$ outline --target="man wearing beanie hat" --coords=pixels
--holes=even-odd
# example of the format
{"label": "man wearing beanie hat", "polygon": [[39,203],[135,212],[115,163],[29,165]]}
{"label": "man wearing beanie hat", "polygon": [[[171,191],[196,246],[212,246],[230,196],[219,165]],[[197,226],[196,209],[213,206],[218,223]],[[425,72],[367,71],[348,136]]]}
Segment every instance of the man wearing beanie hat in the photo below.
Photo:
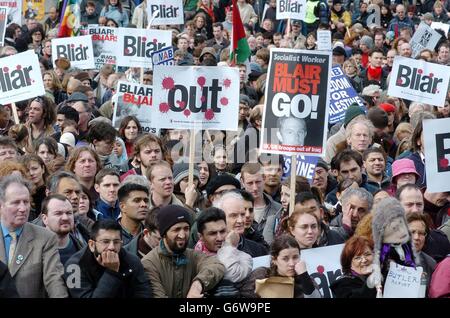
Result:
{"label": "man wearing beanie hat", "polygon": [[213,178],[208,184],[206,188],[207,197],[211,203],[218,199],[224,192],[228,190],[241,189],[241,185],[240,181],[230,174],[221,174],[223,175],[218,175]]}
{"label": "man wearing beanie hat", "polygon": [[365,112],[363,108],[359,104],[355,102],[348,107],[346,111],[344,119],[343,124],[339,130],[327,140],[326,150],[324,159],[326,163],[330,163],[332,158],[337,154],[337,145],[345,141],[346,140],[345,131],[346,127],[353,121],[357,121],[365,118]]}
{"label": "man wearing beanie hat", "polygon": [[162,238],[158,247],[154,249],[141,259],[145,272],[153,287],[153,297],[158,298],[202,298],[204,293],[214,288],[224,276],[225,269],[215,256],[210,256],[187,248],[189,233],[192,222],[189,211],[183,207],[175,205],[168,205],[161,208],[157,216],[159,231]]}
{"label": "man wearing beanie hat", "polygon": [[337,182],[334,178],[329,172],[329,165],[321,157],[317,163],[315,168],[313,180],[312,185],[318,188],[321,192],[324,197],[336,187]]}

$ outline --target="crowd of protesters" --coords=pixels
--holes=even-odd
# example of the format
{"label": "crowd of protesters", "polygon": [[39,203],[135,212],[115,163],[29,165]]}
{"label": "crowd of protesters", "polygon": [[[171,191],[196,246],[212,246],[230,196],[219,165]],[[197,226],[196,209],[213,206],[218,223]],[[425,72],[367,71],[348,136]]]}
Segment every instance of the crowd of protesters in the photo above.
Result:
{"label": "crowd of protesters", "polygon": [[[162,130],[159,136],[143,131],[139,118],[128,116],[122,119],[118,131],[112,125],[113,107],[112,100],[119,80],[140,82],[139,70],[104,65],[100,70],[81,70],[71,67],[69,59],[61,58],[52,63],[51,40],[57,37],[61,8],[52,7],[41,23],[29,16],[23,25],[12,23],[7,27],[4,46],[0,48],[0,58],[31,50],[38,54],[46,95],[16,103],[19,122],[14,122],[12,105],[0,105],[0,297],[262,297],[257,291],[261,279],[275,277],[294,278],[294,297],[323,298],[301,255],[302,250],[345,243],[341,258],[343,276],[330,286],[334,297],[376,297],[377,289],[369,280],[380,243],[380,225],[384,232],[386,210],[406,223],[409,246],[413,249],[413,266],[423,266],[426,280],[426,297],[449,297],[450,221],[450,192],[433,193],[427,190],[422,119],[449,118],[450,89],[443,108],[390,96],[386,92],[395,56],[412,57],[410,41],[420,22],[449,22],[450,0],[424,0],[413,4],[385,1],[306,0],[307,14],[303,20],[276,20],[276,0],[260,1],[236,0],[251,52],[248,63],[238,65],[240,79],[239,106],[238,132],[212,131],[202,132],[203,158],[193,166],[193,183],[189,184],[189,132],[184,130]],[[325,157],[318,160],[311,183],[304,177],[296,177],[295,194],[291,190],[290,178],[282,178],[285,164],[282,156],[261,154],[249,145],[258,145],[264,106],[264,94],[271,48],[317,49],[317,33],[319,29],[331,30],[333,65],[340,65],[365,104],[366,111],[357,105],[348,106],[343,121],[329,128]],[[175,65],[226,66],[230,64],[230,43],[233,24],[231,0],[183,0],[185,25],[153,27],[172,31]],[[145,0],[82,0],[81,5],[82,26],[93,24],[112,27],[145,28],[149,22]],[[450,44],[444,30],[436,30],[442,36],[435,48],[422,50],[416,59],[450,66]],[[252,269],[252,258],[270,254],[270,266]],[[142,84],[152,84],[152,71],[145,70]],[[290,196],[295,196],[294,213],[289,213]],[[378,25],[371,20],[373,12],[380,13]]]}

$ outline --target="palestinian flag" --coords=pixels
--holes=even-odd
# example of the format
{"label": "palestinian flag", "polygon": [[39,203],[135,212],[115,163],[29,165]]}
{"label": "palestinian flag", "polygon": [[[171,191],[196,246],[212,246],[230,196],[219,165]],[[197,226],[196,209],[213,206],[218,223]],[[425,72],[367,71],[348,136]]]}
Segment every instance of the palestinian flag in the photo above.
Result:
{"label": "palestinian flag", "polygon": [[239,9],[237,4],[237,0],[233,0],[232,9],[232,50],[230,56],[232,66],[233,65],[244,63],[248,58],[252,54],[250,49],[247,41],[245,32],[242,21],[240,15]]}
{"label": "palestinian flag", "polygon": [[80,5],[82,0],[65,0],[62,7],[61,14],[60,25],[58,33],[58,37],[70,37],[79,35],[81,27],[81,14]]}

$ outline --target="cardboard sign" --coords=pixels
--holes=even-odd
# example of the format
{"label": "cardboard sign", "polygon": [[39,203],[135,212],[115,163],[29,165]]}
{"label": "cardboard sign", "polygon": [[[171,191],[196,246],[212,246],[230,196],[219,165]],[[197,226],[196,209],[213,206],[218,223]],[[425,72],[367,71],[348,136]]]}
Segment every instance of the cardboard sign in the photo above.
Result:
{"label": "cardboard sign", "polygon": [[152,26],[163,25],[180,25],[184,24],[183,0],[147,0],[147,15],[150,20],[154,13],[157,12],[154,19],[151,23]]}
{"label": "cardboard sign", "polygon": [[54,66],[56,59],[62,57],[67,58],[71,63],[71,67],[73,67],[86,70],[95,68],[93,49],[92,40],[91,36],[87,35],[85,36],[80,36],[64,38],[56,38],[51,41],[52,47],[52,58]]}
{"label": "cardboard sign", "polygon": [[14,23],[21,25],[22,25],[22,11],[21,2],[16,0],[0,0],[0,6],[8,8],[7,13],[7,25]]}
{"label": "cardboard sign", "polygon": [[117,65],[117,60],[116,53],[118,45],[118,28],[102,27],[92,25],[88,25],[88,33],[91,37],[93,46],[95,69],[101,69],[102,66],[106,64]]}
{"label": "cardboard sign", "polygon": [[391,261],[390,264],[389,270],[384,287],[383,296],[385,298],[419,298],[421,291],[421,279],[423,268],[421,267],[409,267],[403,266]]}
{"label": "cardboard sign", "polygon": [[448,37],[448,34],[450,26],[448,23],[436,22],[432,22],[431,24],[431,28],[435,30],[437,30],[439,29],[444,31],[445,32],[445,36]]}
{"label": "cardboard sign", "polygon": [[407,99],[411,101],[421,102],[436,106],[444,106],[448,88],[449,81],[450,67],[434,63],[430,63],[423,60],[417,60],[405,57],[395,56],[388,89],[388,95],[391,96]]}
{"label": "cardboard sign", "polygon": [[432,28],[422,21],[410,41],[412,52],[412,57],[415,58],[422,50],[427,49],[434,51],[437,44],[441,37],[441,35]]}
{"label": "cardboard sign", "polygon": [[158,117],[157,124],[158,128],[175,129],[198,129],[237,130],[238,124],[239,98],[239,78],[238,68],[205,66],[199,67],[177,66],[167,66],[157,65],[154,69],[153,81],[154,93],[154,103]]}
{"label": "cardboard sign", "polygon": [[305,19],[306,15],[306,0],[277,0],[276,7],[276,20],[287,19],[292,19],[301,20]]}
{"label": "cardboard sign", "polygon": [[6,104],[20,101],[39,96],[44,95],[45,91],[42,79],[38,57],[32,50],[31,50],[6,57],[0,59],[0,104]]}
{"label": "cardboard sign", "polygon": [[327,51],[332,51],[331,43],[332,43],[331,35],[331,31],[327,30],[318,30],[317,33],[317,48],[318,50]]}
{"label": "cardboard sign", "polygon": [[[301,250],[301,259],[305,261],[309,275],[315,280],[319,287],[319,289],[324,298],[332,298],[332,294],[329,288],[330,284],[339,278],[342,274],[340,261],[340,257],[344,246],[344,244],[339,244],[337,245]],[[270,267],[271,255],[261,256],[262,257],[253,258],[253,270],[259,267]]]}
{"label": "cardboard sign", "polygon": [[343,72],[340,66],[336,65],[331,69],[330,92],[329,117],[329,123],[334,124],[344,119],[347,108],[352,104],[356,102],[365,112],[366,109],[362,99],[355,90],[347,77]]}
{"label": "cardboard sign", "polygon": [[163,49],[152,53],[152,57],[153,65],[174,65],[174,52],[173,47],[168,47],[167,48],[163,48]]}
{"label": "cardboard sign", "polygon": [[[296,175],[306,177],[311,184],[313,179],[316,165],[320,157],[314,156],[302,156],[298,155],[297,160]],[[283,176],[282,177],[283,180],[291,175],[291,162],[292,160],[290,156],[284,156]]]}
{"label": "cardboard sign", "polygon": [[154,112],[154,106],[152,106],[153,87],[149,85],[142,85],[130,82],[118,81],[116,93],[114,96],[115,99],[113,117],[112,121],[113,125],[116,129],[119,129],[120,124],[124,117],[133,115],[138,118],[141,124],[143,131],[155,134],[159,134],[159,131],[152,124],[152,112]]}
{"label": "cardboard sign", "polygon": [[268,71],[265,100],[265,108],[261,132],[261,151],[267,153],[311,155],[321,156],[324,152],[327,134],[329,98],[329,85],[331,62],[331,52],[308,51],[291,49],[271,49],[270,60]]}
{"label": "cardboard sign", "polygon": [[161,49],[172,45],[172,31],[167,31],[144,29],[120,28],[118,32],[118,44],[116,48],[117,62],[117,66],[152,68],[152,53]]}
{"label": "cardboard sign", "polygon": [[447,181],[450,180],[450,118],[445,118],[441,119],[427,119],[423,121],[423,125],[425,161],[427,191],[433,193],[450,191],[450,183]]}
{"label": "cardboard sign", "polygon": [[0,46],[4,46],[4,40],[7,23],[7,16],[8,8],[6,7],[0,7]]}

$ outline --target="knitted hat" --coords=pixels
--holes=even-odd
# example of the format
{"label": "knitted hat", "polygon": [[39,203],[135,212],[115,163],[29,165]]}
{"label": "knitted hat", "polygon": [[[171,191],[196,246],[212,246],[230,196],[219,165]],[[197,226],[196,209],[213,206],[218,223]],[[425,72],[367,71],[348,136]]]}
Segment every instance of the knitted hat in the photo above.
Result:
{"label": "knitted hat", "polygon": [[233,176],[229,174],[220,174],[222,175],[218,175],[211,180],[208,184],[206,188],[206,191],[208,196],[213,194],[216,190],[222,186],[227,185],[232,185],[236,187],[237,189],[241,189],[241,185],[239,181]]}
{"label": "knitted hat", "polygon": [[382,109],[377,107],[372,107],[368,112],[368,118],[373,124],[376,128],[382,129],[388,126],[388,116],[386,112]]}
{"label": "knitted hat", "polygon": [[61,57],[55,60],[55,65],[59,68],[64,69],[62,70],[67,70],[69,69],[71,65],[70,60],[64,57]]}
{"label": "knitted hat", "polygon": [[248,96],[244,94],[240,94],[239,104],[240,102],[240,104],[244,104],[248,106],[250,106],[250,100]]}
{"label": "knitted hat", "polygon": [[158,226],[161,237],[163,237],[170,228],[174,225],[178,223],[185,222],[191,225],[192,223],[192,219],[189,212],[185,207],[177,205],[167,205],[169,206],[162,207],[159,212],[157,216]]}
{"label": "knitted hat", "polygon": [[333,49],[332,54],[335,56],[345,56],[346,54],[345,49],[340,46],[337,46]]}
{"label": "knitted hat", "polygon": [[379,85],[372,84],[367,86],[363,89],[363,90],[361,94],[363,96],[368,96],[373,97],[376,92],[381,93],[382,90],[381,89]]}
{"label": "knitted hat", "polygon": [[316,164],[316,167],[321,167],[326,170],[328,171],[329,169],[329,167],[327,163],[321,158],[320,157]]}
{"label": "knitted hat", "polygon": [[388,113],[391,112],[395,112],[396,108],[395,106],[389,103],[383,103],[378,106]]}
{"label": "knitted hat", "polygon": [[421,177],[420,176],[416,170],[414,162],[410,159],[404,158],[403,159],[399,159],[394,161],[392,165],[392,181],[395,182],[395,177],[396,177],[402,174],[412,173],[416,175],[417,178]]}
{"label": "knitted hat", "polygon": [[[177,163],[173,165],[173,179],[174,185],[178,184],[183,178],[188,177],[189,173],[189,164],[187,163]],[[195,165],[194,166],[193,174],[198,180],[199,178],[199,171]]]}
{"label": "knitted hat", "polygon": [[344,127],[348,127],[347,126],[353,119],[359,115],[365,115],[365,113],[363,109],[356,103],[352,103],[347,109],[345,114],[344,123]]}
{"label": "knitted hat", "polygon": [[374,41],[373,41],[372,37],[368,36],[369,35],[364,35],[360,40],[360,44],[362,44],[368,47],[369,51],[370,50],[372,49],[374,45]]}
{"label": "knitted hat", "polygon": [[434,17],[432,13],[428,12],[423,15],[423,20],[429,20],[434,21]]}

